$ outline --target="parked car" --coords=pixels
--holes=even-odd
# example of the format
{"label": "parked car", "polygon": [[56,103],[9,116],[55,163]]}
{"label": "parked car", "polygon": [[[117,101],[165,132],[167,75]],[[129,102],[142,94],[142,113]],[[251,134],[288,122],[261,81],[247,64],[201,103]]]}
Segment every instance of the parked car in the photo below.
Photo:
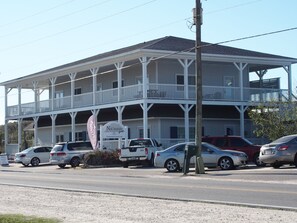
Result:
{"label": "parked car", "polygon": [[206,137],[202,137],[202,141],[205,142],[212,144],[222,149],[223,150],[234,150],[243,152],[247,154],[248,156],[248,162],[253,162],[258,166],[264,166],[266,165],[259,161],[259,155],[261,146],[257,145],[255,145],[246,139],[239,136],[204,136]]}
{"label": "parked car", "polygon": [[92,146],[90,142],[65,142],[61,143],[57,143],[53,148],[50,153],[50,163],[53,164],[57,164],[60,168],[64,168],[67,165],[72,165],[70,166],[75,167],[79,166],[85,154],[93,150]]}
{"label": "parked car", "polygon": [[262,146],[260,152],[260,159],[263,163],[270,164],[272,167],[277,168],[285,164],[292,164],[296,166],[297,168],[297,134],[295,135],[290,135],[282,137],[268,144]]}
{"label": "parked car", "polygon": [[[223,170],[227,170],[232,169],[239,166],[245,165],[248,159],[247,155],[243,152],[228,150],[223,150],[213,145],[203,142],[202,143],[202,156],[205,167],[214,168],[219,167]],[[155,167],[162,167],[166,168],[170,172],[174,172],[178,171],[183,168],[185,147],[187,144],[194,145],[194,143],[179,143],[168,148],[162,151],[157,151],[155,157],[155,162],[154,160]],[[190,161],[191,165],[195,163],[195,157],[192,157]]]}
{"label": "parked car", "polygon": [[41,163],[49,163],[50,156],[50,152],[52,148],[53,147],[45,146],[36,146],[34,147],[30,147],[20,152],[15,154],[15,156],[14,161],[17,163],[21,163],[25,166],[27,167],[28,166],[31,164],[33,166],[37,166]]}

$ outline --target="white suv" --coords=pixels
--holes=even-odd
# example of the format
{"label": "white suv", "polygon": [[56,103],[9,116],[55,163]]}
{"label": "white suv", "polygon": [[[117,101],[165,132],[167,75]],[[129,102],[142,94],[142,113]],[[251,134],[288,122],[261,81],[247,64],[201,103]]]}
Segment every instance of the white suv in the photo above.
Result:
{"label": "white suv", "polygon": [[90,142],[65,142],[63,143],[57,143],[53,148],[50,153],[50,163],[52,164],[56,164],[60,167],[63,168],[67,165],[69,164],[73,167],[78,167],[81,162],[82,161],[85,154],[93,150],[92,146]]}

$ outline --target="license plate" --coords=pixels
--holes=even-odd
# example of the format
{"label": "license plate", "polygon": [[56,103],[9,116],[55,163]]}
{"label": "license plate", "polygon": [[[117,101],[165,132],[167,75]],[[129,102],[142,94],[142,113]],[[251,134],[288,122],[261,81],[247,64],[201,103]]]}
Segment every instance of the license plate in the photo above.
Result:
{"label": "license plate", "polygon": [[129,157],[128,160],[138,160],[138,158],[134,157]]}
{"label": "license plate", "polygon": [[273,150],[271,149],[267,149],[269,150],[264,150],[264,154],[263,152],[264,155],[269,155],[273,154]]}

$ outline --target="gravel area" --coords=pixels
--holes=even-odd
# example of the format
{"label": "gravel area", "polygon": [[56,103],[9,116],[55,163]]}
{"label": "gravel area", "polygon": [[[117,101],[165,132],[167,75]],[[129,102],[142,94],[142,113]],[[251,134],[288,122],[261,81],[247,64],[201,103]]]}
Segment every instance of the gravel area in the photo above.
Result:
{"label": "gravel area", "polygon": [[295,223],[297,218],[297,212],[293,211],[277,210],[236,206],[219,204],[212,204],[206,203],[156,199],[152,199],[96,193],[73,192],[58,190],[42,189],[14,186],[0,185],[1,198],[0,207],[0,214],[14,213],[44,217],[53,217],[59,219],[63,222],[72,223],[87,223],[91,222],[118,223],[134,223],[139,222],[143,223],[160,222],[176,222],[181,223],[185,222],[224,223],[236,222],[263,223],[267,222],[272,223]]}

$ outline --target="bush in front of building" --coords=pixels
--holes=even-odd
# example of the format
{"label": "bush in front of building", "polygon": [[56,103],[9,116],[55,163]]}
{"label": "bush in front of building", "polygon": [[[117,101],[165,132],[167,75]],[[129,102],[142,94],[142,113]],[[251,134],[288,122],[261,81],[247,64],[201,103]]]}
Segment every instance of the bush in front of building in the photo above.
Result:
{"label": "bush in front of building", "polygon": [[84,156],[83,165],[86,168],[92,166],[116,166],[121,164],[121,162],[119,159],[119,155],[118,151],[108,151],[96,150],[88,153]]}

